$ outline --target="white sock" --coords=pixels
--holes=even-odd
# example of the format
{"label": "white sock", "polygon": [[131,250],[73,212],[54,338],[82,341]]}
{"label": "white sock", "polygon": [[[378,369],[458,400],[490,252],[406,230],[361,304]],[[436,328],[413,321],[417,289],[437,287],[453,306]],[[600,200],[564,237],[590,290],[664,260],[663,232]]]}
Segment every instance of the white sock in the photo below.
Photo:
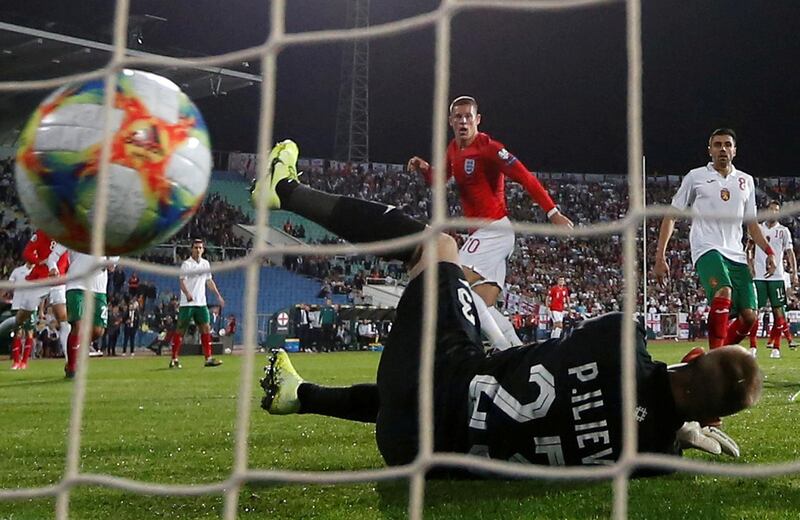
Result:
{"label": "white sock", "polygon": [[560,338],[561,336],[562,328],[558,327],[554,327],[551,332],[551,339],[554,338]]}
{"label": "white sock", "polygon": [[71,331],[71,325],[68,321],[59,322],[59,340],[63,351],[65,356],[67,352],[67,343],[68,337]]}
{"label": "white sock", "polygon": [[490,342],[492,347],[502,350],[509,349],[512,345],[506,337],[490,313],[486,303],[477,293],[471,291],[472,296],[477,312],[482,332]]}
{"label": "white sock", "polygon": [[501,313],[497,307],[491,305],[488,309],[495,321],[505,337],[511,344],[513,346],[518,346],[523,344],[519,337],[517,335],[509,319]]}

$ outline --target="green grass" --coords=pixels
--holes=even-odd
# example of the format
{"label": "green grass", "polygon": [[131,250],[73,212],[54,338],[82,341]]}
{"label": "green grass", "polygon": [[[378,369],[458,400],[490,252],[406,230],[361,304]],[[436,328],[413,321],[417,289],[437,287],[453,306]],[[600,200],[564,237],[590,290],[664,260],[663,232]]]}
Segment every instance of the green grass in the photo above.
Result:
{"label": "green grass", "polygon": [[[224,480],[231,472],[240,358],[227,356],[219,369],[202,369],[200,358],[185,358],[183,371],[168,371],[166,358],[144,357],[91,360],[81,448],[81,471],[167,484],[199,484]],[[63,379],[62,361],[34,361],[26,372],[11,372],[4,361],[0,373],[0,424],[4,435],[0,452],[0,488],[44,486],[59,482],[63,473],[72,383]],[[645,519],[786,519],[800,516],[800,478],[794,476],[759,480],[679,474],[630,482],[630,518]],[[608,518],[611,513],[612,494],[610,482],[568,483],[541,481],[492,481],[462,482],[434,481],[427,484],[426,518],[579,519]],[[249,467],[261,469],[342,470],[378,468],[383,464],[375,445],[373,426],[310,416],[271,417],[259,410],[260,388],[253,400]],[[342,519],[405,518],[407,509],[407,481],[337,485],[275,485],[258,483],[248,484],[240,495],[239,518],[307,518]],[[725,428],[739,441],[743,454],[740,463],[782,462],[799,459],[795,430],[800,414],[800,401],[791,404],[787,397],[800,388],[800,352],[784,351],[784,360],[770,360],[766,349],[761,349],[759,360],[766,376],[764,397],[758,406],[725,421]],[[175,497],[144,496],[103,487],[79,486],[71,494],[71,519],[194,519],[219,518],[223,509],[223,496]],[[371,352],[293,356],[297,369],[308,379],[327,384],[343,384],[373,380],[379,355]],[[54,517],[55,498],[0,501],[0,519],[38,519]],[[686,342],[652,343],[654,357],[673,362],[690,348]]]}

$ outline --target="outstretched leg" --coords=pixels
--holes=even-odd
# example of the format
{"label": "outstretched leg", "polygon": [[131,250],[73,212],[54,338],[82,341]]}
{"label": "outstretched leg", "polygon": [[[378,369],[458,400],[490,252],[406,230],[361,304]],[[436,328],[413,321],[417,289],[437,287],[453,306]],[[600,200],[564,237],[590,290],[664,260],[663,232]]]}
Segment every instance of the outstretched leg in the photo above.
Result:
{"label": "outstretched leg", "polygon": [[378,415],[379,401],[377,384],[359,384],[346,387],[326,387],[304,381],[293,366],[286,352],[282,348],[272,352],[261,383],[266,395],[262,400],[261,406],[271,414],[282,415],[295,413],[302,414],[315,414],[355,421],[375,423]]}

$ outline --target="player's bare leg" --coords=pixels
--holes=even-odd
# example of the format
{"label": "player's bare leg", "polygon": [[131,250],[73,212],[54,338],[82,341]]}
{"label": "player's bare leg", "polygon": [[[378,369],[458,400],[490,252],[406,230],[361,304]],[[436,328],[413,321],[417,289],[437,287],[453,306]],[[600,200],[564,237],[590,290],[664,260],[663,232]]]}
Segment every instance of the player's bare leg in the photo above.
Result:
{"label": "player's bare leg", "polygon": [[53,314],[57,321],[58,325],[59,342],[60,342],[65,357],[67,353],[67,344],[69,335],[71,331],[72,327],[68,320],[67,316],[66,303],[60,303],[58,304],[53,304],[52,307]]}
{"label": "player's bare leg", "polygon": [[[500,331],[509,346],[515,346],[522,345],[522,342],[517,335],[509,319],[497,309],[496,303],[501,291],[500,287],[492,283],[487,282],[483,277],[468,267],[462,265],[462,269],[469,283],[473,293],[477,294],[485,305],[489,316]],[[481,330],[484,331],[484,318],[480,303],[475,303],[481,323]],[[487,330],[490,330],[491,324],[489,324]],[[490,341],[494,341],[490,335]]]}

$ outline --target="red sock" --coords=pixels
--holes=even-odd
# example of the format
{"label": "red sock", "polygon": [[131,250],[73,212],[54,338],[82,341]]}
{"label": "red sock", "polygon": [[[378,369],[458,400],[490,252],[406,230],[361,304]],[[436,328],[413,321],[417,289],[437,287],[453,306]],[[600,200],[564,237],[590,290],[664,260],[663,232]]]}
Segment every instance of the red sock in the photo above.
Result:
{"label": "red sock", "polygon": [[201,333],[201,342],[203,350],[204,355],[206,359],[210,358],[212,356],[211,337],[211,333]]}
{"label": "red sock", "polygon": [[753,325],[750,331],[749,338],[750,349],[751,348],[757,348],[757,342],[756,340],[758,328],[758,321],[756,321]]}
{"label": "red sock", "polygon": [[723,346],[725,341],[728,329],[728,319],[731,306],[731,300],[723,297],[715,297],[712,302],[709,313],[708,322],[708,342],[711,349]]}
{"label": "red sock", "polygon": [[729,325],[724,342],[725,345],[730,345],[739,344],[749,333],[751,326],[745,326],[741,319],[737,318]]}
{"label": "red sock", "polygon": [[22,348],[22,342],[21,338],[16,334],[12,341],[12,361],[14,365],[19,364],[21,356]]}
{"label": "red sock", "polygon": [[776,331],[775,348],[780,348],[781,337],[788,328],[787,323],[784,316],[781,316],[776,319]]}
{"label": "red sock", "polygon": [[25,346],[23,352],[22,359],[21,361],[23,365],[27,363],[31,355],[33,346],[33,338],[28,337],[25,342]]}
{"label": "red sock", "polygon": [[75,325],[67,338],[67,369],[74,372],[76,367],[79,349],[79,340],[77,327]]}
{"label": "red sock", "polygon": [[182,344],[182,340],[183,338],[182,334],[175,332],[172,337],[172,360],[178,359],[180,352]]}
{"label": "red sock", "polygon": [[781,328],[776,320],[775,324],[770,332],[770,336],[769,341],[773,346],[777,345],[779,347],[780,342],[781,334],[782,333]]}
{"label": "red sock", "polygon": [[784,316],[783,321],[783,334],[787,341],[791,343],[793,339],[792,332],[791,334],[791,329],[788,322],[787,323]]}

